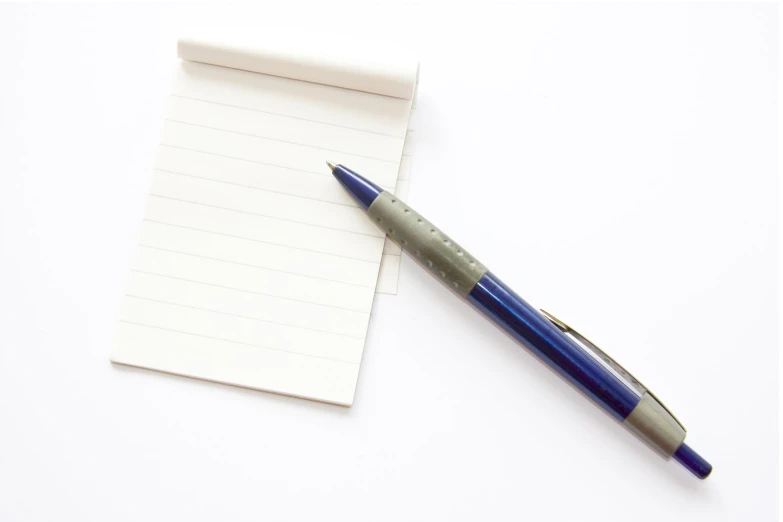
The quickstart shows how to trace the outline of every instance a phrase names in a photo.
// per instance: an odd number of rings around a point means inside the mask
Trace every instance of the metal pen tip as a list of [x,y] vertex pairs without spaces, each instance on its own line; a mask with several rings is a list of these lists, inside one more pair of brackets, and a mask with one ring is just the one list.
[[335,171],[333,170],[338,166],[328,161],[326,162],[329,167],[331,171]]

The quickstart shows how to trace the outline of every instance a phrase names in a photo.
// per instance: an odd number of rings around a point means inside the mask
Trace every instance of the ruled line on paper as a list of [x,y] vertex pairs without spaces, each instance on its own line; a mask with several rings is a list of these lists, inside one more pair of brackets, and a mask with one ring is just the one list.
[[363,288],[374,288],[375,285],[364,285],[355,283],[351,283],[334,279],[331,279],[294,272],[281,270],[253,264],[245,263],[223,259],[184,252],[180,251],[147,245],[139,243],[138,247],[146,248],[183,255],[220,262],[238,265],[247,267],[276,272],[302,277],[351,286]]
[[[342,256],[354,257],[369,261],[376,261],[377,257],[376,249],[383,246],[383,235],[378,237],[349,234],[340,231],[299,225],[299,224],[273,220],[260,216],[203,206],[161,198],[149,197],[144,217],[148,219],[232,235],[257,239],[262,241],[309,250],[317,250]],[[366,225],[373,225],[365,217],[361,222]]]
[[[267,218],[314,225],[319,227],[380,237],[383,232],[366,218],[363,210],[357,206],[349,205],[334,205],[333,201],[345,201],[348,197],[339,185],[323,184],[312,188],[305,198],[261,190],[247,189],[232,183],[228,184],[198,176],[183,176],[163,171],[158,171],[152,181],[150,193],[183,201],[196,202],[206,205],[256,214],[264,217],[263,227],[277,227]],[[280,189],[285,192],[301,192],[309,189],[305,187],[298,187],[294,184],[284,184]],[[203,213],[203,207],[189,206],[193,212]],[[324,249],[332,251],[339,250],[333,246],[323,245]],[[304,232],[306,228],[294,225],[286,225]],[[315,234],[314,229],[310,229],[310,235]],[[289,241],[280,237],[281,242]],[[175,217],[173,221],[181,221]],[[164,200],[158,200],[159,205]],[[348,237],[338,232],[344,238]]]
[[[124,303],[121,318],[125,321],[223,339],[227,339],[290,351],[358,362],[364,339],[344,336],[336,336],[320,332],[253,320],[257,313],[232,310],[227,311],[252,317],[251,319],[185,307],[171,305],[160,302],[127,298]],[[207,303],[185,303],[207,308],[215,308]],[[297,321],[296,325],[311,326],[307,321]],[[343,331],[355,335],[361,335],[358,329],[354,331]],[[328,325],[321,329],[332,330]],[[278,317],[274,320],[285,320]]]
[[191,336],[213,340],[232,343],[280,352],[331,361],[346,364],[355,365],[359,365],[360,363],[311,354],[295,351],[276,348],[233,340],[230,339],[214,337],[157,326],[149,325],[120,319],[119,322],[127,324],[171,332]]
[[[144,221],[138,244],[171,252],[194,255],[193,261],[197,263],[200,259],[236,262],[249,266],[271,270],[279,270],[280,275],[286,274],[314,277],[306,281],[307,285],[323,282],[345,282],[369,289],[374,285],[379,267],[374,263],[360,263],[344,258],[333,257],[264,243],[226,237],[180,228],[169,227]],[[297,242],[307,248],[312,245],[307,238],[313,234],[304,234]],[[312,248],[341,252],[340,248],[334,249],[327,240],[327,246],[317,246],[313,243]],[[218,272],[225,271],[227,267],[212,263]],[[353,238],[333,238],[337,241],[351,241]],[[173,256],[181,262],[187,262],[182,256]],[[349,286],[339,288],[350,291]],[[249,274],[260,273],[252,270]],[[270,276],[270,281],[278,278]],[[150,250],[152,255],[157,251]],[[275,237],[270,241],[278,241]],[[284,239],[284,243],[292,244]],[[274,275],[263,272],[268,276]],[[237,269],[243,265],[236,265]],[[319,230],[318,235],[323,235]]]
[[226,132],[250,137],[260,139],[278,142],[296,146],[303,147],[325,151],[339,154],[343,154],[383,162],[396,164],[397,162],[393,160],[362,155],[351,152],[331,149],[285,140],[268,137],[250,133],[211,126],[167,118],[166,117],[165,121],[213,130],[221,132]]
[[212,309],[197,307],[174,302],[155,299],[126,293],[125,296],[130,298],[148,301],[168,305],[229,316],[266,323],[324,334],[350,338],[355,339],[364,340],[364,337],[313,328],[305,327],[293,324],[281,322],[238,314],[235,314]]
[[185,229],[200,232],[222,236],[230,238],[250,241],[296,250],[347,259],[377,265],[380,263],[364,259],[316,250],[297,247],[241,236],[232,235],[214,231],[207,230],[175,224],[144,218],[142,221],[163,225]]
[[[268,163],[250,159],[216,153],[195,149],[162,143],[158,144],[160,146],[201,154],[236,160],[289,170],[317,176],[330,177],[330,174],[326,173],[310,171],[286,166]],[[378,184],[382,188],[390,192],[394,192],[394,188],[388,185]]]
[[149,275],[177,280],[197,284],[204,285],[231,290],[280,299],[293,302],[305,303],[310,305],[335,309],[367,315],[370,315],[369,312],[343,307],[297,299],[283,296],[233,287],[221,285],[167,275],[132,268],[131,271],[134,272]]
[[191,204],[228,211],[257,216],[280,221],[284,221],[294,223],[301,225],[337,231],[342,233],[359,235],[369,237],[383,238],[386,236],[379,230],[379,235],[369,234],[332,227],[283,218],[252,212],[213,205],[166,196],[152,193],[148,193],[150,197],[154,197]]
[[260,110],[242,106],[223,103],[205,99],[181,95],[173,93],[169,96],[185,99],[223,106],[255,112],[261,113],[303,121],[336,127],[365,133],[372,134],[398,139],[404,140],[404,137],[397,136],[390,134],[353,127],[341,125],[323,121],[304,118],[281,113]]
[[275,164],[233,156],[199,150],[164,143],[160,143],[160,146],[168,147],[204,154],[227,158],[242,161],[250,162],[284,169],[294,171],[320,176],[329,176],[329,174],[320,172],[311,171]]
[[178,172],[166,169],[156,168],[154,170],[187,177],[220,183],[256,190],[282,195],[304,199],[348,207],[358,208],[358,205],[354,204],[336,202],[323,199],[305,196],[278,191],[271,190],[253,186],[211,178]]
[[[136,301],[136,308],[150,310],[149,319],[128,316],[123,307],[123,317],[151,324],[172,325],[168,319],[174,319],[178,313],[199,313],[196,308],[209,309],[269,321],[270,334],[289,325],[302,328],[315,330],[344,335],[349,344],[357,340],[352,337],[364,336],[370,316],[370,306],[363,304],[363,313],[292,301],[282,300],[275,297],[240,291],[208,284],[195,284],[175,278],[132,272],[126,294],[147,298],[153,301]],[[155,301],[165,301],[195,307],[191,310],[172,307],[169,313],[154,309],[166,305]],[[242,283],[214,281],[218,284],[246,288]],[[320,353],[317,344],[305,350]],[[209,325],[198,320],[193,326],[201,327]],[[336,338],[329,343],[339,345],[340,341]],[[194,280],[200,278],[182,274]],[[296,331],[292,331],[292,335],[297,336]],[[157,270],[141,268],[152,271]]]
[[[154,249],[139,248],[132,268],[149,273],[172,276],[197,282],[242,289],[288,301],[330,306],[349,310],[370,312],[373,292],[371,287],[348,285],[336,282],[330,282],[299,276],[283,274],[262,269]],[[342,280],[366,284],[375,278],[374,272],[368,271],[353,280],[347,275]],[[304,272],[331,278],[331,270],[311,272],[305,267]],[[345,270],[340,268],[342,278],[345,274]]]

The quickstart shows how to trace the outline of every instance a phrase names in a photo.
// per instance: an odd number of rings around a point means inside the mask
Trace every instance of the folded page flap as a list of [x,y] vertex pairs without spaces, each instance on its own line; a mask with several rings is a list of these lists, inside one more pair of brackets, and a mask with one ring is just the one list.
[[184,36],[178,40],[178,55],[181,59],[344,88],[411,100],[414,94],[418,71],[418,61],[397,49],[390,49],[364,42],[340,43],[326,37],[319,40],[317,46],[310,42],[300,42],[278,37],[230,35],[200,31],[196,36]]

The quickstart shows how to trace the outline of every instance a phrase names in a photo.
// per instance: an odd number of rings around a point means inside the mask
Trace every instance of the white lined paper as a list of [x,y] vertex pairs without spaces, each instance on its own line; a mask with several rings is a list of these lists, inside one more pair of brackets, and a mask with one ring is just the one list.
[[221,259],[274,270],[329,280],[341,281],[350,284],[367,287],[374,287],[377,269],[374,262],[350,259],[311,251],[298,251],[289,247],[260,242],[191,229],[184,229],[159,223],[145,221],[142,225],[142,229],[139,241],[140,246],[176,251],[208,258]]
[[257,214],[213,207],[159,197],[149,197],[144,217],[146,220],[264,242],[277,245],[370,261],[376,261],[372,245],[383,245],[384,238],[301,224],[296,222],[276,220]]
[[274,219],[371,236],[382,237],[382,232],[367,219],[359,220],[365,214],[358,207],[339,205],[332,202],[325,202],[315,198],[303,198],[229,184],[221,184],[215,181],[161,171],[157,171],[153,179],[150,195],[235,211],[249,213]]
[[369,173],[385,188],[396,187],[412,100],[193,62],[181,62],[169,104],[138,245],[112,355],[114,362],[345,405],[351,405],[384,247],[385,238],[329,174],[325,161],[335,161]]
[[256,293],[243,288],[228,288],[206,283],[196,283],[176,277],[163,276],[132,271],[125,295],[139,298],[247,317],[272,323],[306,329],[363,338],[369,317],[369,312],[356,312],[339,308],[306,304]]

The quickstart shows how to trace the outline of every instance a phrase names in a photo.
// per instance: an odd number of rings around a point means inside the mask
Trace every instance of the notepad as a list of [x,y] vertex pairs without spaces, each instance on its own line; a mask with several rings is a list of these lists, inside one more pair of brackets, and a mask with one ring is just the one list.
[[180,62],[166,117],[138,245],[124,301],[111,358],[112,362],[343,405],[352,404],[386,236],[373,225],[329,173],[325,161],[349,165],[388,190],[396,188],[419,65],[412,59],[391,54],[373,54],[366,49],[315,50],[251,40],[213,36],[181,39],[177,45]]

